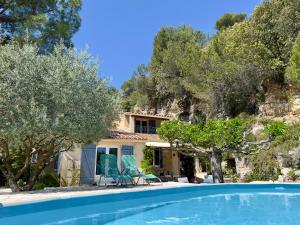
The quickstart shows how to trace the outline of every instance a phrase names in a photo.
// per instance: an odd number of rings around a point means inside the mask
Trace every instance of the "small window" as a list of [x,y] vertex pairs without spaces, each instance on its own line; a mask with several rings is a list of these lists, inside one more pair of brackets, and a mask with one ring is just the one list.
[[123,145],[122,148],[122,155],[133,155],[134,154],[133,150],[133,146],[127,145]]

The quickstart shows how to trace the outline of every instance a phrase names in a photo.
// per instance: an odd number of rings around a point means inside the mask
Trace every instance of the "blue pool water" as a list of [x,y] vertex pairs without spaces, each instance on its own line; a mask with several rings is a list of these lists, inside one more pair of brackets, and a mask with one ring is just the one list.
[[208,186],[202,185],[190,187],[128,193],[86,197],[58,200],[16,206],[4,207],[0,208],[0,225],[97,225],[101,224],[136,225],[176,224],[219,225],[295,225],[300,224],[300,185],[275,184],[261,185],[241,185],[218,185]]

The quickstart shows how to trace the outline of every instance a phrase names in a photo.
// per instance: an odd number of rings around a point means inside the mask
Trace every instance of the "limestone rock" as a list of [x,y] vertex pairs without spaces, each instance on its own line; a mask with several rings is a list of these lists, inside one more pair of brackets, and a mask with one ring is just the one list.
[[295,175],[298,176],[300,176],[300,170],[296,170],[298,171],[295,171]]
[[290,107],[291,114],[296,115],[300,115],[300,95],[296,95],[292,97],[291,100],[291,109]]
[[287,177],[289,172],[293,169],[289,168],[282,168],[281,170],[281,174],[285,177]]

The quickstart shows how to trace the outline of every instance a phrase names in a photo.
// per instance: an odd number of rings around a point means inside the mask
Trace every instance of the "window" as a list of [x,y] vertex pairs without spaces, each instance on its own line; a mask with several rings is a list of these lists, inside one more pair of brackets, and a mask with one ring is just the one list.
[[145,133],[156,134],[156,121],[154,120],[148,120],[150,121],[144,120],[137,120],[136,118],[135,123],[135,133]]
[[107,154],[111,154],[116,156],[117,158],[118,154],[118,149],[116,148],[109,148],[109,153]]
[[106,154],[112,154],[116,156],[117,158],[118,154],[118,148],[113,148],[101,147],[97,147],[97,151],[96,164],[96,175],[98,175],[102,174],[101,167],[100,163],[101,155]]
[[149,120],[149,133],[152,134],[156,134],[156,121],[154,120]]
[[101,173],[100,161],[101,155],[106,154],[106,148],[104,147],[97,147],[97,152],[96,167],[96,175],[100,175]]
[[141,122],[137,120],[135,122],[135,133],[140,133],[140,130]]
[[160,167],[161,168],[163,167],[163,163],[162,150],[158,148],[154,150],[154,166]]
[[148,133],[147,121],[142,121],[141,132],[142,133]]
[[148,125],[147,121],[145,121],[135,120],[135,133],[148,133]]
[[134,151],[133,153],[133,146],[127,145],[123,145],[122,148],[122,155],[133,155]]

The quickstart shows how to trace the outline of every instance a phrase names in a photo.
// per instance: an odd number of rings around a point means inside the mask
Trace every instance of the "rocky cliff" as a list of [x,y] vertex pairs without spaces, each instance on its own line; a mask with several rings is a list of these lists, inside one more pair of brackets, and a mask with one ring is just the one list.
[[262,118],[266,118],[280,120],[289,123],[295,122],[300,120],[300,95],[293,93],[290,87],[288,86],[272,82],[265,82],[264,87],[266,91],[264,102],[260,103],[258,116]]

